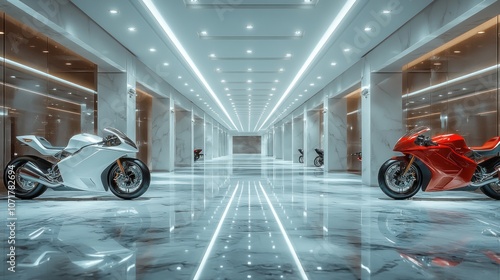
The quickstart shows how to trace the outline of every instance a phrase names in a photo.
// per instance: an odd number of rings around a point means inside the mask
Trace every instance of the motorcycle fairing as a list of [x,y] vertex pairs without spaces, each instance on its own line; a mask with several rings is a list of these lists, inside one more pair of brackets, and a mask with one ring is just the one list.
[[117,153],[117,150],[104,149],[98,146],[89,146],[77,153],[60,161],[58,165],[63,181],[66,186],[82,190],[107,191],[101,179],[101,171],[106,169],[118,159],[126,155],[126,153]]
[[437,146],[418,146],[413,143],[416,138],[413,134],[405,139],[403,136],[395,149],[400,151],[405,150],[405,153],[413,155],[424,163],[430,171],[431,175],[428,186],[423,190],[429,192],[436,191],[440,191],[465,187],[469,184],[478,164],[473,160],[464,155],[471,151],[467,146],[464,140],[460,135],[452,134],[434,136],[431,140],[439,145]]

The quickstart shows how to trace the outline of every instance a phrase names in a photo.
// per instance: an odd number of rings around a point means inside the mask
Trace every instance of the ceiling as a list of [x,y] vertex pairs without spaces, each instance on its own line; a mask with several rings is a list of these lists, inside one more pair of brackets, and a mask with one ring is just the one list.
[[141,61],[195,104],[233,132],[258,133],[283,118],[318,92],[431,2],[431,0],[413,1],[379,0],[348,0],[342,1],[320,0],[181,0],[170,1],[150,0],[114,0],[100,1],[72,0],[72,2],[130,51]]

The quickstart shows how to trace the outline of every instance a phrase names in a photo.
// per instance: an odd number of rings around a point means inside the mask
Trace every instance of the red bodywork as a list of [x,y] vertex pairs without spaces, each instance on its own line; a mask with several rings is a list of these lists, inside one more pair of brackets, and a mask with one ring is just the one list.
[[[470,184],[473,175],[478,164],[472,159],[465,155],[472,151],[466,144],[464,139],[461,135],[453,134],[439,135],[432,138],[431,140],[439,145],[435,146],[423,146],[415,144],[417,136],[431,129],[423,127],[411,131],[399,139],[394,148],[394,151],[402,152],[406,155],[413,155],[429,168],[431,176],[428,186],[424,190],[428,192],[449,190],[464,187]],[[500,138],[495,138],[496,143],[488,143],[488,146],[495,146],[500,140]]]

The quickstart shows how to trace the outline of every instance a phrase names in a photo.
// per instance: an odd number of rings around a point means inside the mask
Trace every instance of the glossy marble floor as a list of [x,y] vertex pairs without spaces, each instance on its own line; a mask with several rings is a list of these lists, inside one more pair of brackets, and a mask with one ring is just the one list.
[[[388,198],[377,188],[362,185],[359,175],[344,173],[324,174],[321,168],[305,168],[301,165],[260,156],[240,155],[203,162],[199,160],[194,168],[182,168],[173,173],[154,173],[151,187],[143,197],[132,201],[121,200],[108,193],[50,190],[33,201],[16,201],[16,273],[10,272],[6,261],[9,229],[4,226],[0,239],[3,259],[1,266],[3,279],[485,279],[500,279],[500,201],[494,201],[479,193],[452,192],[420,193],[412,200],[396,201]],[[7,201],[4,194],[1,199],[0,216],[7,222]]]

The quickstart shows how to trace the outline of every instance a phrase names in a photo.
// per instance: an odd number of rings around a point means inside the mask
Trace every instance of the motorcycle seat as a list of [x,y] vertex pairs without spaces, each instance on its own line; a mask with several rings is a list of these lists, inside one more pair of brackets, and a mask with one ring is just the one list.
[[498,154],[500,151],[500,136],[497,136],[492,138],[485,142],[482,146],[476,147],[470,147],[471,150],[483,156],[486,156]]
[[315,148],[316,153],[320,156],[323,156],[324,151],[322,150],[324,149],[321,149]]
[[40,143],[45,149],[56,150],[60,151],[64,149],[66,147],[60,147],[52,146],[52,145],[49,141],[42,137],[38,136],[36,136],[36,137]]

